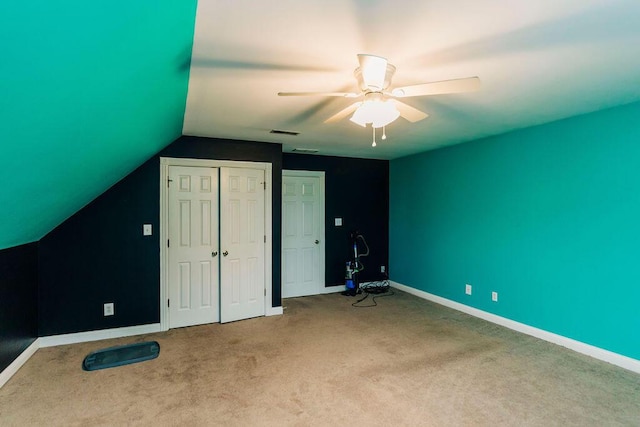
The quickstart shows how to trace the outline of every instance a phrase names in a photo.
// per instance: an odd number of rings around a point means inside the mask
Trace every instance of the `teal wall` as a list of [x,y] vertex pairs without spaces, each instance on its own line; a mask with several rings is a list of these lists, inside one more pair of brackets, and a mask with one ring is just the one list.
[[[638,311],[640,296],[640,103],[636,103],[395,160],[390,162],[390,277],[395,281],[470,306],[640,360],[640,318]],[[473,296],[464,295],[465,283],[473,284]],[[499,303],[491,302],[491,291],[499,292]]]
[[2,59],[0,63],[0,126],[1,134],[0,203],[3,208],[0,224],[0,249],[37,240],[160,150],[181,135],[187,91],[189,65],[195,21],[196,0],[152,0],[145,1],[113,0],[106,2],[30,0],[26,2],[3,2],[0,6],[0,38]]

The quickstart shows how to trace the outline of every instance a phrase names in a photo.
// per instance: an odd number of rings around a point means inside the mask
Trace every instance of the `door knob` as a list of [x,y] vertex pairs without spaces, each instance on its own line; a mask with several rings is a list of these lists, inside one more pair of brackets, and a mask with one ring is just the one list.
[[213,251],[212,253],[212,257],[216,257],[218,254],[218,252],[217,251]]
[[226,257],[228,255],[228,251],[224,251],[222,254],[224,254],[222,255]]
[[319,240],[316,239],[314,243],[317,244],[319,244]]

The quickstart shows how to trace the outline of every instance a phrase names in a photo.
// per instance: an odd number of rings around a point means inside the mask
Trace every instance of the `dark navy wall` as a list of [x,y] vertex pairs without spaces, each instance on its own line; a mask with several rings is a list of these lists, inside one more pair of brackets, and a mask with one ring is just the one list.
[[[148,161],[40,240],[39,335],[43,336],[159,322],[159,194],[159,159],[155,157]],[[107,302],[115,302],[115,316],[103,317],[103,304]],[[151,223],[156,231],[152,236],[142,236],[142,225],[146,223]]]
[[[283,169],[298,170],[325,171],[325,280],[327,286],[344,285],[345,264],[350,258],[351,251],[349,236],[351,231],[358,230],[365,238],[370,248],[370,255],[361,259],[366,268],[360,275],[360,281],[380,280],[384,277],[380,272],[380,265],[388,266],[389,182],[389,162],[385,160],[377,160],[285,153],[283,157]],[[343,218],[343,225],[337,228],[333,222],[336,217]]]
[[[118,327],[141,325],[159,322],[159,209],[159,156],[170,157],[269,162],[273,163],[273,306],[280,306],[280,287],[281,145],[191,137],[181,137],[43,238],[40,243],[39,335],[43,336]],[[115,316],[104,317],[101,310],[105,302],[115,302]],[[152,224],[154,231],[152,236],[142,236],[142,224]]]
[[36,339],[37,335],[37,281],[38,267],[37,262],[38,244],[34,242],[16,247],[0,250],[0,373]]

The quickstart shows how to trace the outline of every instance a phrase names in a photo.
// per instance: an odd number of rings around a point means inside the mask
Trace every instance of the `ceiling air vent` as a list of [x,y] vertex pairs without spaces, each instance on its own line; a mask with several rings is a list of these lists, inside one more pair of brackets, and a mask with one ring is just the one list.
[[295,148],[291,151],[293,152],[306,153],[316,153],[320,150],[316,149],[302,148]]
[[273,134],[284,135],[295,136],[299,134],[300,132],[293,131],[289,131],[272,129],[272,130],[269,132]]

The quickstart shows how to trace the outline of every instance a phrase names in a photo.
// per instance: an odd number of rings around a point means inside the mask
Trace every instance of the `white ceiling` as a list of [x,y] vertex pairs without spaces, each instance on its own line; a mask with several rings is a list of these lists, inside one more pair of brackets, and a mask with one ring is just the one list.
[[[318,148],[319,154],[386,159],[394,158],[640,100],[640,0],[272,0],[199,0],[183,133],[190,135],[282,143],[284,153],[296,148]],[[364,129],[345,119],[335,125],[322,122],[355,101],[348,98],[278,97],[278,91],[357,91],[353,70],[358,66],[357,53],[381,55],[397,67],[392,87],[465,77],[478,76],[483,84],[479,92],[402,99],[408,104],[428,113],[431,117],[413,124],[401,118],[387,127],[388,139],[371,148],[371,128]],[[269,134],[271,129],[301,132],[297,137]]]

